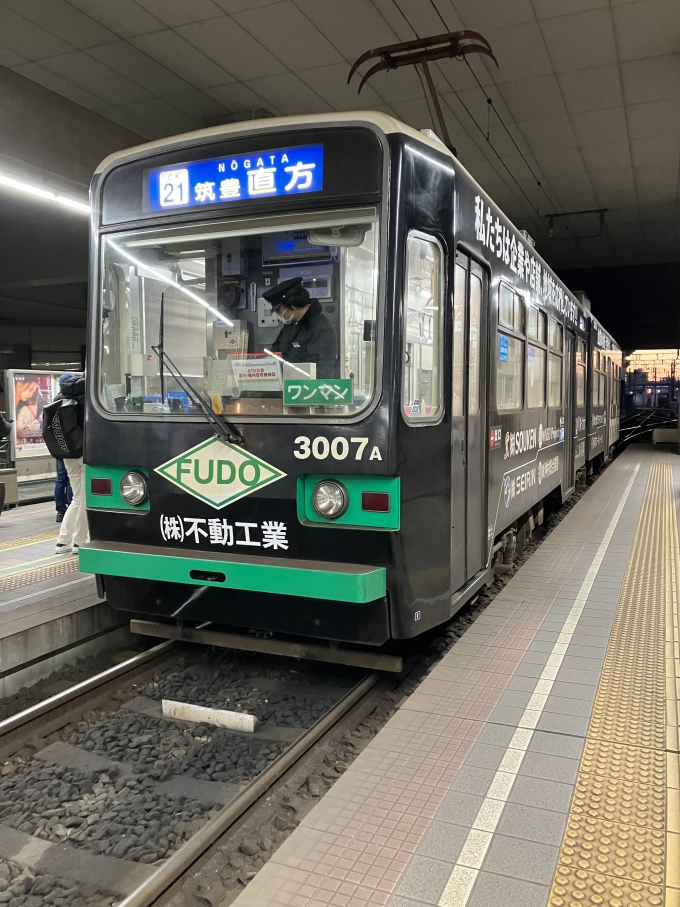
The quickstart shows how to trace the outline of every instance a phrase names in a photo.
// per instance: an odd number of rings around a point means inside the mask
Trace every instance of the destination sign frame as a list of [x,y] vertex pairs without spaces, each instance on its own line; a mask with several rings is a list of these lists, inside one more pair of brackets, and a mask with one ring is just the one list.
[[201,160],[147,170],[146,189],[146,200],[149,211],[164,212],[253,200],[320,192],[323,188],[324,172],[324,147],[322,143]]

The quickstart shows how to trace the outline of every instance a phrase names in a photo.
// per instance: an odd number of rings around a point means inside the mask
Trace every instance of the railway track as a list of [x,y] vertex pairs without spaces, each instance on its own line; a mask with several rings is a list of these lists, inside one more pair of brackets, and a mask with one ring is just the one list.
[[[431,641],[427,650],[408,658],[403,675],[386,677],[356,669],[314,665],[271,656],[208,650],[169,640],[0,722],[0,903],[15,907],[126,907],[228,905],[314,804],[342,773],[443,653],[460,637],[512,575],[513,569],[466,607]],[[262,721],[258,732],[248,735],[201,724],[164,719],[160,700],[164,698],[252,713]],[[525,548],[514,569],[521,565],[570,505],[566,505]]]
[[[326,670],[320,680],[312,676],[309,666],[285,667],[274,658],[256,660],[246,654],[211,653],[168,641],[0,722],[0,885],[0,904],[23,905],[75,904],[102,907],[113,904],[151,904],[170,885],[350,709],[376,684],[379,675],[353,669]],[[208,701],[243,711],[248,707],[262,720],[259,730],[250,735],[190,722],[170,721],[163,717],[160,699],[167,696],[193,704]]]

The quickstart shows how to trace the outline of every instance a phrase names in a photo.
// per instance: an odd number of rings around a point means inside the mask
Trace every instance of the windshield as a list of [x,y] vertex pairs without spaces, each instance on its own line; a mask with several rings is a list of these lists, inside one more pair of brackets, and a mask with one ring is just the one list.
[[[254,221],[218,227],[192,226],[103,238],[99,384],[101,405],[111,413],[196,414],[198,409],[156,354],[159,348],[219,416],[350,416],[364,409],[372,399],[375,385],[378,252],[378,215],[354,211],[349,219],[340,213],[254,229]],[[298,278],[294,306],[273,310],[265,296],[279,284]]]

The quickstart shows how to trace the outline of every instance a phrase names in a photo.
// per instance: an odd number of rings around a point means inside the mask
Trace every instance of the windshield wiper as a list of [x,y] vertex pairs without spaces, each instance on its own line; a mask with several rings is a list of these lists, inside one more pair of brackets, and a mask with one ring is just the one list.
[[162,367],[167,366],[169,372],[189,398],[200,411],[207,421],[214,429],[217,435],[228,443],[239,445],[244,444],[244,439],[236,427],[232,425],[225,419],[219,419],[213,411],[183,375],[172,361],[161,345],[150,347],[158,357]]

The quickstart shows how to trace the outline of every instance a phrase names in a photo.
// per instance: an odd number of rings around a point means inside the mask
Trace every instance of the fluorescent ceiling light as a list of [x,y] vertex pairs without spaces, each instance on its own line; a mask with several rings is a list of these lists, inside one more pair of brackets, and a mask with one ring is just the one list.
[[198,303],[214,315],[221,321],[229,326],[235,324],[200,297],[185,287],[166,276],[167,272],[161,271],[143,262],[131,255],[114,241],[109,239],[108,244],[117,252],[129,260],[136,266],[145,270],[151,275],[153,279],[157,280],[173,287]]
[[39,198],[56,203],[80,212],[89,214],[91,210],[89,205],[79,201],[49,191],[35,185],[0,174],[0,184]]

